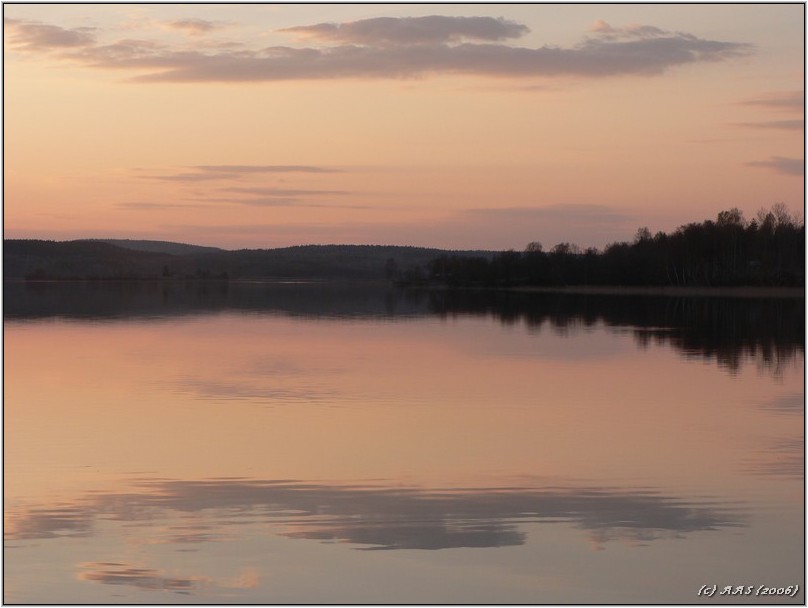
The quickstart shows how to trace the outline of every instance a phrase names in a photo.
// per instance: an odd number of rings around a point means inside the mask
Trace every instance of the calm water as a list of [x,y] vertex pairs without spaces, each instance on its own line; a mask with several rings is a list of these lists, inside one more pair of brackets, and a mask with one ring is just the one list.
[[[383,289],[295,284],[134,284],[5,286],[4,298],[5,498],[4,600],[8,603],[765,603],[804,603],[804,299],[769,300],[486,294],[400,294]],[[800,586],[795,598],[757,596],[758,587]],[[727,585],[753,587],[751,595],[719,596]],[[713,598],[697,595],[704,585],[718,587]]]

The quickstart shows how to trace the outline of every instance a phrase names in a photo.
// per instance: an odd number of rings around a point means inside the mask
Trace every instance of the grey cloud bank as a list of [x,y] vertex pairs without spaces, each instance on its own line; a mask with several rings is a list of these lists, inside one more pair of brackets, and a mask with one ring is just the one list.
[[341,23],[325,23],[309,26],[299,26],[278,30],[317,40],[357,44],[431,44],[453,42],[465,39],[473,40],[496,41],[520,37],[530,31],[527,26],[501,18],[481,17],[453,17],[435,15],[431,16],[402,18],[384,17]]
[[71,29],[31,22],[6,19],[6,28],[14,49],[27,52],[58,50],[58,56],[87,67],[144,72],[131,77],[138,82],[246,82],[315,79],[361,78],[378,79],[422,77],[439,73],[499,77],[579,77],[648,76],[661,74],[673,67],[696,63],[725,61],[748,55],[755,50],[751,44],[701,39],[690,34],[670,32],[648,25],[615,28],[600,21],[582,42],[567,48],[548,46],[532,48],[502,44],[498,41],[527,33],[528,27],[501,18],[431,16],[419,18],[381,18],[338,24],[323,24],[285,28],[286,33],[304,34],[320,42],[336,42],[334,46],[300,48],[288,46],[272,46],[260,49],[204,51],[171,46],[147,40],[127,39],[99,46],[87,28]]

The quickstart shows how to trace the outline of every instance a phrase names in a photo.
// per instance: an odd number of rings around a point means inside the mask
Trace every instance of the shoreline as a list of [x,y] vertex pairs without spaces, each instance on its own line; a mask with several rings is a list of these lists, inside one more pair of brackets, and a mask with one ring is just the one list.
[[566,293],[586,295],[638,295],[671,296],[717,297],[766,298],[805,298],[805,288],[799,287],[775,287],[753,286],[724,287],[686,286],[583,286],[549,287],[542,287],[538,286],[509,288],[510,291],[544,293]]
[[600,295],[690,297],[786,298],[805,298],[806,292],[804,287],[771,286],[723,286],[719,287],[697,286],[631,286],[607,285],[539,286],[521,286],[503,287],[481,286],[462,286],[452,287],[442,284],[397,284],[377,279],[307,278],[285,277],[248,277],[233,279],[228,279],[217,277],[201,278],[193,277],[114,278],[30,279],[14,277],[4,278],[2,283],[33,284],[77,283],[98,284],[121,283],[160,283],[167,284],[190,283],[272,284],[303,284],[386,285],[406,290],[453,291],[494,291],[524,293],[554,293],[588,295]]
[[749,298],[805,298],[805,287],[769,286],[723,286],[719,287],[697,286],[636,286],[602,285],[546,286],[515,286],[511,287],[467,286],[450,287],[445,285],[401,285],[404,289],[417,289],[443,291],[459,290],[468,291],[494,291],[520,293],[552,293],[588,295],[646,296],[687,297],[726,297]]

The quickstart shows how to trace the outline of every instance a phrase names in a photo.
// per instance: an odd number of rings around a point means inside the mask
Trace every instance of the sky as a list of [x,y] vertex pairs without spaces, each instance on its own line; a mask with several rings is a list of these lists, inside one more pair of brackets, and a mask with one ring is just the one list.
[[685,223],[714,219],[719,211],[738,207],[747,219],[781,201],[802,219],[804,206],[804,4],[486,4],[4,4],[4,238],[125,238],[167,240],[236,249],[336,243],[413,245],[457,249],[520,249],[537,240],[547,249],[562,241],[599,249],[613,242],[631,240],[639,227],[668,232]]

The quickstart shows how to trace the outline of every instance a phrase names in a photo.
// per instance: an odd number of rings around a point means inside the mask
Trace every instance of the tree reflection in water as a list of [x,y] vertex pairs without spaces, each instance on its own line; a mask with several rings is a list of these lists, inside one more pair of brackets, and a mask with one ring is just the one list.
[[715,361],[733,374],[748,359],[776,376],[805,351],[805,299],[800,297],[699,297],[639,295],[592,295],[544,292],[540,293],[486,290],[395,290],[385,286],[337,283],[266,283],[110,281],[112,282],[10,283],[4,287],[4,317],[11,319],[32,319],[52,317],[99,320],[156,318],[230,311],[318,318],[395,320],[436,315],[442,318],[477,316],[493,317],[504,324],[523,323],[532,330],[546,325],[561,333],[598,325],[632,331],[640,348],[654,344],[670,346],[682,355]]

